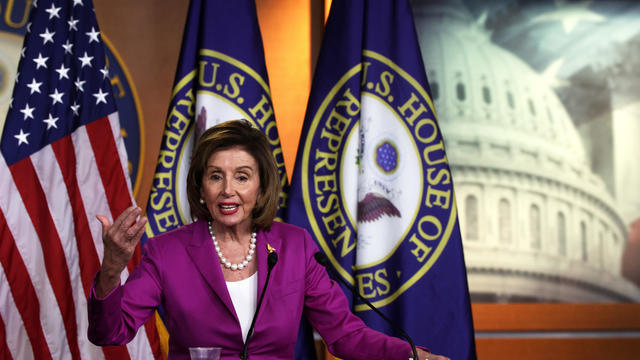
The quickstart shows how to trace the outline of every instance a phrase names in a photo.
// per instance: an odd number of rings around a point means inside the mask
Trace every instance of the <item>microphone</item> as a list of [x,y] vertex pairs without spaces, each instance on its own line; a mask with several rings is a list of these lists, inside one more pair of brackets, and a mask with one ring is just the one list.
[[415,344],[409,335],[400,327],[385,315],[370,302],[365,298],[350,284],[345,281],[335,270],[331,265],[327,256],[323,252],[318,251],[314,255],[317,262],[324,267],[331,273],[332,273],[337,280],[344,285],[359,299],[380,316],[404,337],[409,343],[412,349],[413,355],[413,359],[418,360],[417,350]]
[[252,322],[248,331],[242,354],[242,359],[245,360],[248,358],[248,349],[249,341],[253,333],[257,316],[263,300],[270,277],[271,272],[278,260],[278,254],[274,251],[269,253],[267,258],[268,270],[267,277],[258,302],[257,305]]

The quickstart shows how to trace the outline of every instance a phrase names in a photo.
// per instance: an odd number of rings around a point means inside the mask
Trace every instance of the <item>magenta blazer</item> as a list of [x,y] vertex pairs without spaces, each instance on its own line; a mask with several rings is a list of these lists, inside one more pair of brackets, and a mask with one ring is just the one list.
[[[135,335],[139,327],[152,316],[157,306],[163,305],[165,312],[164,318],[169,334],[169,359],[189,359],[188,348],[196,346],[215,346],[223,348],[222,359],[238,359],[244,345],[238,320],[208,230],[206,221],[200,220],[149,240],[146,245],[146,252],[139,266],[133,271],[124,285],[118,287],[103,299],[98,299],[92,290],[89,301],[89,339],[96,345],[118,345],[128,343]],[[409,343],[370,329],[350,311],[348,302],[340,287],[328,277],[326,269],[317,263],[313,256],[318,249],[306,230],[291,225],[274,222],[269,231],[260,231],[257,237],[258,295],[264,286],[267,272],[267,244],[276,249],[280,259],[273,269],[249,347],[249,359],[293,359],[300,321],[303,313],[325,341],[331,353],[344,359],[369,359],[407,360],[411,353]]]

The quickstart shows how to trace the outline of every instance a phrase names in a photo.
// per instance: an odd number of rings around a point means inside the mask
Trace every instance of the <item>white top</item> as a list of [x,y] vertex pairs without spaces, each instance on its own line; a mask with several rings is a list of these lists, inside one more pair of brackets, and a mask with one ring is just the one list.
[[239,281],[231,282],[226,282],[227,288],[233,303],[234,308],[239,320],[241,328],[243,340],[246,342],[246,338],[257,306],[257,280],[258,282],[257,271],[254,274],[247,278]]

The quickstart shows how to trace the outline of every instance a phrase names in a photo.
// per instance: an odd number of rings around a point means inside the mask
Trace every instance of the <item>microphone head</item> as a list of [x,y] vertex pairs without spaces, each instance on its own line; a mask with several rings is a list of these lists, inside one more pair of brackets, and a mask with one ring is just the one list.
[[268,254],[267,262],[268,264],[268,269],[270,270],[274,267],[278,260],[278,256],[276,252],[274,251]]
[[330,266],[329,265],[329,260],[328,258],[323,252],[319,251],[315,253],[314,256],[317,262],[324,267]]

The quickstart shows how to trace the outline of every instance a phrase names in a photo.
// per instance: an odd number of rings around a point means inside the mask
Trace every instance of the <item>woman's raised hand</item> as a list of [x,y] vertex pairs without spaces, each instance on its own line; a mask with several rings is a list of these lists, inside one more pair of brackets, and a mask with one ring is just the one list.
[[103,215],[96,215],[102,226],[102,235],[104,246],[104,254],[100,274],[96,282],[96,294],[100,299],[107,295],[116,287],[120,284],[120,275],[131,259],[138,243],[144,232],[145,226],[147,221],[146,217],[138,218],[142,212],[140,208],[136,206],[131,206],[120,214],[113,224],[109,224],[109,219]]

